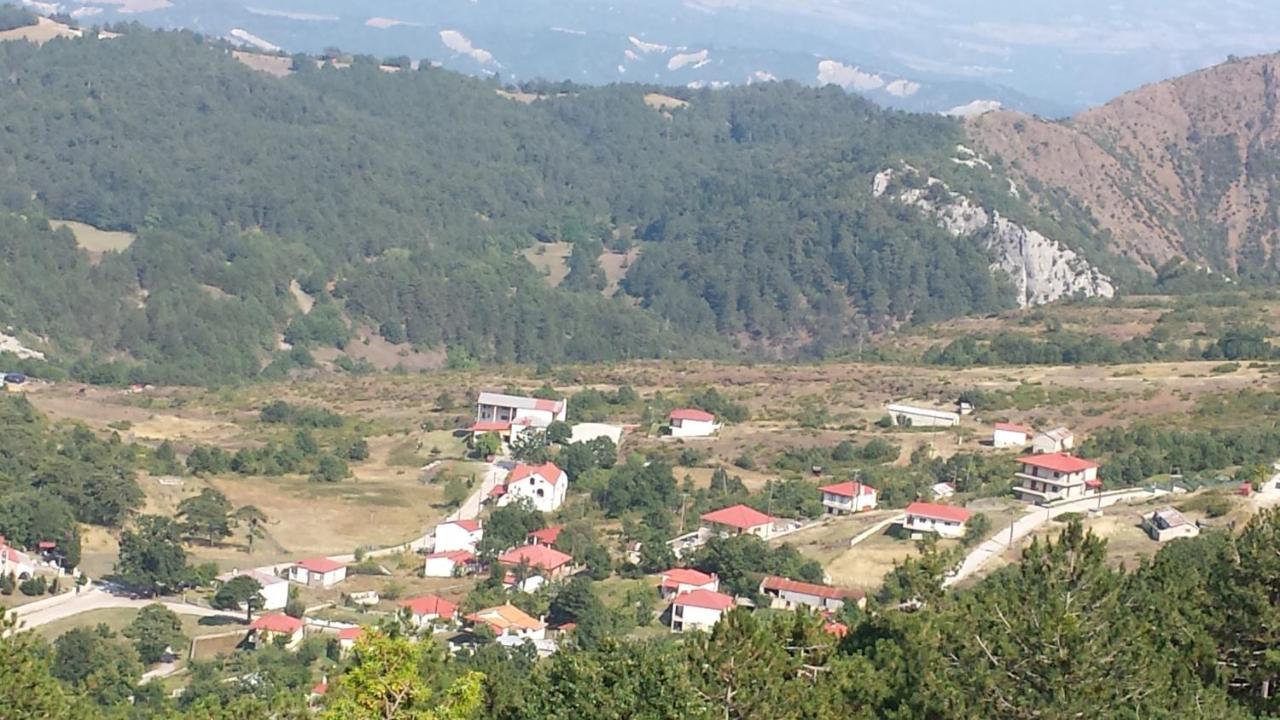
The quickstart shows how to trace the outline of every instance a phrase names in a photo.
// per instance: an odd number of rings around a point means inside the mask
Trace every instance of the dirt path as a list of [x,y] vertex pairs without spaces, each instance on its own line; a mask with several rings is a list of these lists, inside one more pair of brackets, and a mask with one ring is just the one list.
[[110,608],[131,608],[140,609],[157,601],[176,613],[206,617],[232,617],[238,620],[242,617],[239,613],[232,614],[186,603],[162,601],[154,599],[134,599],[113,594],[99,586],[87,586],[78,592],[71,592],[47,600],[18,607],[9,614],[17,617],[23,629],[27,630],[83,613]]

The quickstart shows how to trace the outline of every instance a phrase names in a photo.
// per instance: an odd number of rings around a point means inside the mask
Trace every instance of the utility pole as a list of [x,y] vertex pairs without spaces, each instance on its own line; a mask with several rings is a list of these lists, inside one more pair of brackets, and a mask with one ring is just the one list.
[[680,534],[683,535],[685,531],[685,515],[688,493],[682,492],[681,514],[680,519]]

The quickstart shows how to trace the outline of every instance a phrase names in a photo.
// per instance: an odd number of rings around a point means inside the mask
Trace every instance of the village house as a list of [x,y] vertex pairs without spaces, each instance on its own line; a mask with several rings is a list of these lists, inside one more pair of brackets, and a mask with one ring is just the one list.
[[328,588],[345,580],[347,572],[347,566],[343,563],[323,557],[317,557],[297,561],[289,570],[289,580],[311,587]]
[[956,506],[921,502],[913,502],[906,509],[902,526],[907,531],[913,533],[922,533],[931,532],[945,538],[960,538],[965,534],[967,522],[971,516],[970,511]]
[[677,438],[710,437],[720,430],[721,425],[716,422],[716,418],[714,414],[699,409],[689,408],[681,408],[670,411],[668,418],[671,436]]
[[3,535],[0,535],[0,575],[12,575],[15,579],[22,580],[34,577],[37,565],[35,560],[29,555],[11,546]]
[[430,553],[426,556],[424,564],[424,577],[459,577],[470,574],[476,571],[478,566],[477,559],[473,552],[463,550]]
[[960,416],[957,412],[900,404],[890,404],[885,407],[894,426],[906,427],[951,427],[960,424]]
[[[545,545],[531,545],[520,546],[498,556],[497,561],[511,571],[522,566],[529,568],[533,575],[518,583],[525,592],[533,592],[545,582],[555,582],[571,575],[575,570],[572,556]],[[513,586],[518,584],[513,572],[507,572],[507,584]],[[530,584],[535,575],[542,579]]]
[[532,531],[527,534],[527,540],[529,544],[537,545],[554,546],[564,526],[562,525],[556,525]]
[[719,578],[714,574],[709,574],[689,568],[674,568],[661,573],[659,584],[659,594],[662,599],[667,600],[679,595],[695,590],[706,590],[714,592],[719,591]]
[[567,493],[568,484],[567,475],[554,462],[547,462],[540,465],[519,464],[509,474],[502,485],[494,487],[495,492],[501,487],[501,492],[492,493],[497,499],[497,506],[502,507],[522,498],[527,499],[535,510],[546,513],[553,512],[563,504]]
[[250,626],[249,640],[256,647],[262,647],[267,644],[277,642],[277,638],[284,638],[283,642],[286,648],[292,649],[302,642],[304,630],[304,621],[281,613],[269,613],[254,619]]
[[488,392],[481,392],[478,397],[475,419],[477,423],[507,423],[521,424],[536,428],[545,428],[557,421],[562,422],[566,420],[567,408],[567,400],[550,400]]
[[670,613],[670,625],[672,632],[682,633],[691,630],[707,630],[713,627],[721,618],[725,612],[734,606],[734,600],[731,596],[710,590],[698,589],[677,595],[672,602]]
[[438,524],[435,529],[433,551],[439,553],[463,550],[474,553],[478,544],[483,539],[483,528],[481,522],[477,519],[459,519]]
[[1101,491],[1101,482],[1097,476],[1099,467],[1097,463],[1063,453],[1049,453],[1022,457],[1017,460],[1022,464],[1022,470],[1014,475],[1020,483],[1012,489],[1020,499],[1042,504],[1059,500],[1078,499]]
[[339,652],[341,656],[345,656],[353,648],[355,644],[364,634],[364,628],[356,626],[342,629],[337,633],[337,637],[339,644]]
[[701,515],[702,528],[710,534],[725,536],[751,534],[767,540],[773,535],[774,518],[743,504],[733,506],[710,512]]
[[931,495],[936,499],[941,499],[953,496],[956,492],[956,488],[954,484],[949,482],[940,482],[932,485],[930,489]]
[[1196,537],[1200,531],[1199,527],[1190,521],[1178,511],[1170,507],[1165,507],[1143,516],[1142,526],[1152,539],[1158,542],[1164,542],[1174,539]]
[[510,603],[483,609],[466,616],[465,620],[474,627],[482,625],[489,627],[498,639],[507,637],[537,641],[545,639],[546,625],[543,620],[534,618]]
[[407,613],[410,621],[415,627],[421,628],[456,621],[458,608],[456,604],[436,595],[425,595],[404,600],[399,602],[399,606]]
[[1003,422],[996,422],[993,427],[992,444],[993,448],[1026,447],[1029,438],[1034,431],[1030,428],[1018,424]]
[[822,612],[834,612],[842,609],[846,601],[852,601],[859,607],[864,607],[866,603],[865,593],[855,590],[848,590],[827,586],[797,581],[777,576],[766,576],[761,582],[759,590],[760,594],[771,599],[771,607],[775,609],[795,609],[801,605]]
[[1065,427],[1059,427],[1036,433],[1032,443],[1032,452],[1038,454],[1065,452],[1074,449],[1075,443],[1074,433]]
[[[281,577],[254,569],[244,571],[233,570],[228,573],[221,574],[215,578],[219,584],[224,584],[237,577],[245,576],[256,580],[262,587],[260,592],[263,602],[259,609],[268,611],[281,610],[287,605],[289,592],[288,581]],[[242,603],[240,609],[245,609]]]
[[820,490],[822,494],[822,504],[827,514],[854,513],[874,509],[877,505],[877,491],[870,486],[854,481],[823,486]]

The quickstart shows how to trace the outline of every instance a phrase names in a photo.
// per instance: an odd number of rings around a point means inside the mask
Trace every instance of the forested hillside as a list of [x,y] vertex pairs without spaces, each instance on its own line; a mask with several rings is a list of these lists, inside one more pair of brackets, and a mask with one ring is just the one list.
[[[49,340],[59,358],[95,357],[77,371],[101,379],[207,382],[254,376],[270,362],[276,371],[311,362],[307,348],[345,345],[363,325],[394,342],[450,352],[454,358],[522,362],[723,354],[736,348],[779,355],[827,353],[868,332],[906,322],[1000,309],[1012,301],[982,244],[951,237],[913,209],[873,200],[868,191],[873,172],[903,160],[938,169],[953,187],[1001,207],[1017,205],[1000,177],[949,162],[963,129],[947,118],[886,112],[834,88],[818,90],[774,83],[721,91],[678,91],[689,104],[661,112],[644,104],[645,87],[558,87],[543,100],[525,105],[500,96],[495,84],[435,69],[389,73],[368,57],[343,70],[296,60],[297,73],[281,79],[248,69],[222,48],[188,33],[158,33],[131,27],[119,38],[0,44],[0,205],[19,216],[3,218],[0,323]],[[138,233],[129,249],[92,259],[65,232],[51,232],[45,217]],[[575,242],[575,282],[554,289],[518,253],[537,242]],[[601,251],[622,251],[639,247],[615,298],[602,297],[594,274]],[[303,317],[288,285],[297,280],[321,312]],[[292,354],[278,349],[281,335],[295,345]]]

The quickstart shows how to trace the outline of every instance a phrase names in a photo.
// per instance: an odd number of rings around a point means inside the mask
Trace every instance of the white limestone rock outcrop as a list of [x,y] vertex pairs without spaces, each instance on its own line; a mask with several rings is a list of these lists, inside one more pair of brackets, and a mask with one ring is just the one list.
[[[1044,304],[1079,295],[1090,297],[1113,297],[1116,289],[1111,279],[1075,252],[1057,241],[974,203],[969,197],[953,191],[940,179],[924,176],[908,165],[904,171],[887,169],[875,175],[871,193],[880,199],[885,197],[916,208],[936,218],[939,226],[957,238],[969,238],[983,243],[996,257],[991,269],[1003,271],[1011,278],[1017,294],[1015,300],[1022,307]],[[911,174],[915,182],[895,183],[897,178]]]

